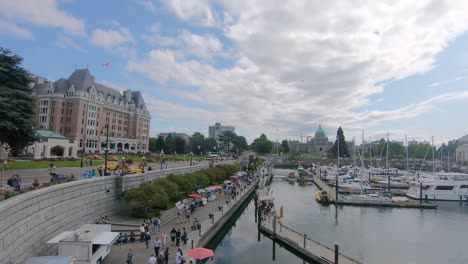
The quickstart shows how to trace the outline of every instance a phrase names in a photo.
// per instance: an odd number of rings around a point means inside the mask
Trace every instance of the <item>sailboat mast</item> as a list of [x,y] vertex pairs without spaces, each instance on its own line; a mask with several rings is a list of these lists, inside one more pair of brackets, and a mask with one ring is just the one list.
[[433,173],[435,173],[435,159],[434,144],[434,138],[432,135],[431,139],[432,151],[433,163],[432,161],[433,169]]
[[388,154],[389,150],[388,152],[389,148],[389,134],[387,131],[387,137],[386,152],[386,162],[387,172],[388,174],[389,166],[389,158],[388,160],[389,156],[389,152]]
[[338,167],[338,171],[340,167],[339,165],[340,153],[340,145],[339,136],[337,133],[337,151],[338,163],[337,161]]
[[277,149],[276,153],[278,157],[279,155],[278,154],[279,150],[278,139],[279,136],[278,131],[278,127],[277,129],[277,134],[276,147],[276,151]]
[[409,171],[409,166],[408,149],[409,145],[408,147],[407,135],[405,133],[405,137],[406,151],[406,170],[408,174]]

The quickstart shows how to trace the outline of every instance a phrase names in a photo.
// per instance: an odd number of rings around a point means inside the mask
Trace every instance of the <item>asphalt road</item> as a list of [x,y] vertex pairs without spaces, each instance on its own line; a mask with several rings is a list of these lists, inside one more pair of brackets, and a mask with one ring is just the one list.
[[[49,174],[51,171],[47,168],[43,168],[39,169],[10,169],[5,170],[5,186],[6,182],[10,176],[17,173],[22,180],[22,185],[31,185],[36,177],[38,177],[40,183],[49,182],[51,178]],[[76,167],[60,168],[56,168],[55,172],[59,174],[66,175],[74,174],[76,179],[81,180],[83,179],[83,174],[84,170],[92,171],[93,169],[96,170],[96,174],[98,174],[97,166],[88,166],[82,168]],[[167,162],[167,169],[181,167],[189,166],[191,163],[184,161],[179,161],[177,162]],[[159,163],[150,163],[149,166],[151,166],[153,170],[160,170],[161,167]],[[208,163],[208,161],[202,161],[194,164],[201,164]],[[166,169],[165,164],[163,168]]]

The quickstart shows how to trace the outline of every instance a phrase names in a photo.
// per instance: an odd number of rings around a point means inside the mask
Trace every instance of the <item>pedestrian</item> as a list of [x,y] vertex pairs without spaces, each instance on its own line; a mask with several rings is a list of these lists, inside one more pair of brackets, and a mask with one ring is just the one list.
[[146,248],[149,249],[149,245],[151,238],[151,237],[149,232],[146,232],[144,239],[145,240]]
[[190,221],[191,212],[188,206],[187,209],[185,211],[186,220],[185,223],[191,222]]
[[176,246],[180,246],[181,234],[181,232],[179,228],[176,233]]
[[190,206],[191,215],[194,215],[195,209],[195,201],[192,201],[191,205]]
[[151,256],[148,261],[147,264],[156,264],[157,263],[157,259],[154,257],[154,254],[151,254]]
[[161,247],[161,240],[160,242],[159,237],[156,237],[156,240],[154,242],[154,246],[155,256],[158,256],[159,255],[159,251]]
[[162,240],[162,247],[165,248],[167,247],[167,234],[163,232],[161,236]]
[[172,245],[174,245],[176,237],[176,232],[175,228],[173,228],[170,233],[170,234]]
[[159,217],[157,217],[153,224],[154,226],[154,231],[156,235],[159,231],[161,227],[160,224],[161,226],[160,222],[161,224]]
[[188,238],[188,237],[185,227],[183,227],[183,231],[181,239],[182,239],[184,245],[185,244],[186,246]]
[[89,162],[90,166],[93,166],[93,163],[92,158]]
[[169,248],[166,248],[164,252],[165,264],[169,264],[169,257],[170,253],[169,252]]
[[161,252],[158,257],[157,260],[157,264],[164,264],[165,258],[163,252]]
[[177,211],[177,217],[178,221],[177,219],[177,224],[181,224],[182,222],[181,213],[179,209]]
[[143,223],[140,227],[140,242],[143,242],[144,240],[145,232],[145,228]]
[[126,259],[127,264],[133,264],[133,260],[134,254],[131,247],[130,247],[127,254],[127,261]]
[[103,169],[101,168],[99,168],[98,171],[100,177],[104,176],[103,175]]
[[86,158],[85,163],[86,168],[88,165],[88,160]]

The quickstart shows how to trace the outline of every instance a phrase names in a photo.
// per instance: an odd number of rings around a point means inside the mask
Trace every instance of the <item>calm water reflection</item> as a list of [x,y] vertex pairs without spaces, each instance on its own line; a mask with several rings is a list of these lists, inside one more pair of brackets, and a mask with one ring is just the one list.
[[[449,202],[440,202],[437,210],[382,208],[348,207],[321,206],[314,201],[316,186],[305,186],[291,185],[281,180],[274,180],[271,187],[274,192],[276,207],[283,205],[285,209],[284,222],[298,231],[306,234],[310,237],[332,247],[335,242],[339,243],[342,252],[365,263],[468,263],[468,251],[466,251],[466,242],[468,238],[468,205]],[[233,263],[303,263],[303,261],[288,251],[276,245],[276,262],[272,258],[273,241],[262,236],[259,243],[257,229],[254,220],[254,207],[252,201],[229,231],[216,248],[215,262],[224,264]],[[285,173],[285,170],[277,170],[276,174]]]

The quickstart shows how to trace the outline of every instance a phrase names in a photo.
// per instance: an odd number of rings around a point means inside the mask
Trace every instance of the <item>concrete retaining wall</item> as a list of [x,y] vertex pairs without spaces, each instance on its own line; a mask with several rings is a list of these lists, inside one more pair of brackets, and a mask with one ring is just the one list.
[[246,194],[242,196],[240,200],[236,202],[237,203],[226,212],[217,220],[216,220],[214,224],[210,226],[208,230],[205,231],[200,239],[197,244],[197,247],[206,247],[208,244],[232,216],[235,212],[237,212],[242,205],[250,200],[252,196],[256,189],[255,184],[251,186],[251,187],[247,192]]
[[145,174],[127,175],[122,177],[118,176],[101,177],[56,185],[16,196],[0,203],[0,264],[14,263],[16,264],[23,263],[28,257],[46,255],[55,255],[57,247],[46,245],[45,242],[64,231],[73,230],[86,223],[95,223],[104,215],[112,216],[118,212],[122,201],[119,197],[123,191],[135,187],[144,182],[151,181],[171,173],[178,174],[196,171],[208,167],[208,164],[150,172]]

